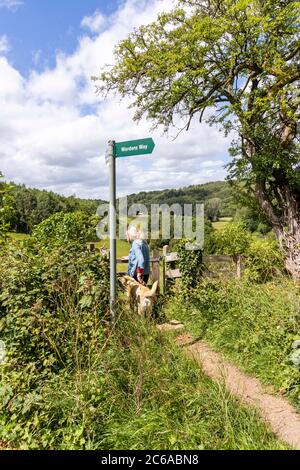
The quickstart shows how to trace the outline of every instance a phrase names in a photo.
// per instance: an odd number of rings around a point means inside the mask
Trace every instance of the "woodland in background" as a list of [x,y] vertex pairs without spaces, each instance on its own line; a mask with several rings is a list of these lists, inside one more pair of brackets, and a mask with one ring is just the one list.
[[[255,206],[249,208],[245,207],[248,201],[239,201],[236,190],[232,188],[228,182],[218,181],[176,189],[167,189],[159,191],[142,192],[130,195],[128,199],[128,206],[135,204],[144,204],[150,213],[152,204],[181,204],[194,204],[203,202],[205,206],[205,214],[208,220],[215,222],[224,217],[229,217],[244,221],[250,231],[258,231],[264,233],[270,230]],[[57,212],[70,213],[80,211],[89,216],[96,215],[97,207],[105,201],[93,199],[83,199],[72,196],[68,197],[44,190],[28,188],[24,185],[16,185],[11,182],[9,194],[11,211],[7,216],[11,231],[28,234],[32,232],[33,228]]]
[[80,210],[88,215],[95,215],[97,208],[101,201],[82,199],[72,196],[68,197],[44,190],[28,188],[24,185],[15,185],[11,182],[11,192],[10,190],[12,211],[10,220],[11,230],[20,233],[24,233],[28,234],[32,232],[33,228],[52,215],[59,212],[68,213],[72,213]]

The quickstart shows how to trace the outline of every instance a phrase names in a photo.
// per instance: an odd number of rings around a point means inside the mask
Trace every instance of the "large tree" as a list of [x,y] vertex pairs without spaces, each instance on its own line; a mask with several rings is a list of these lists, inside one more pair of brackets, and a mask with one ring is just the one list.
[[300,279],[300,182],[298,137],[300,61],[299,20],[300,2],[285,0],[181,0],[172,12],[160,15],[154,23],[137,29],[117,46],[115,54],[116,62],[101,73],[98,89],[101,94],[114,91],[123,96],[132,96],[136,121],[144,115],[156,125],[162,125],[167,129],[172,126],[176,115],[185,120],[185,128],[188,129],[193,118],[206,119],[213,123],[223,126],[226,132],[235,131],[238,136],[231,150],[233,158],[230,170],[231,178],[244,180],[249,196],[253,195],[265,216],[273,228],[285,253],[286,267],[296,279]]

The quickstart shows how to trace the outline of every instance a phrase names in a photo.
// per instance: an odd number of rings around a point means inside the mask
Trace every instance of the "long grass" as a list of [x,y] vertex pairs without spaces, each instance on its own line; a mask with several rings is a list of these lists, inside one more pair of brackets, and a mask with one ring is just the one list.
[[[76,368],[65,367],[48,379],[41,378],[38,388],[27,392],[25,417],[20,416],[20,426],[12,425],[0,414],[2,424],[0,439],[12,442],[14,448],[29,449],[91,449],[95,450],[114,449],[197,450],[206,449],[285,449],[284,445],[277,441],[255,410],[243,406],[229,394],[221,384],[213,383],[192,360],[188,359],[169,337],[158,331],[154,322],[135,316],[123,307],[114,330],[109,332],[105,327],[96,341],[91,341],[86,362],[80,355]],[[74,336],[74,346],[81,354],[82,349]],[[76,323],[76,315],[69,320]],[[96,328],[103,328],[100,323]],[[80,323],[75,327],[80,329]]]
[[[104,349],[100,348],[92,367],[67,376],[63,374],[45,388],[44,406],[52,408],[53,424],[64,417],[66,426],[61,431],[61,442],[55,444],[55,448],[116,449],[172,449],[176,450],[203,449],[285,449],[284,445],[280,444],[268,429],[254,410],[243,406],[228,394],[223,386],[208,379],[194,362],[186,358],[168,337],[158,332],[155,325],[147,320],[133,317],[131,313],[124,311],[113,333],[109,338]],[[80,439],[74,444],[73,433],[80,435]]]

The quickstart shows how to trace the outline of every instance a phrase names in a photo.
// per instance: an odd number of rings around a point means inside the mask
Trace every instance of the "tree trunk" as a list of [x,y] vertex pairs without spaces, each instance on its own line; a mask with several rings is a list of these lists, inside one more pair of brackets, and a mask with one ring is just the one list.
[[276,235],[284,255],[285,266],[287,270],[292,276],[295,281],[300,281],[300,223],[299,212],[295,214],[292,208],[292,203],[288,210],[288,216],[287,225],[280,227],[275,227],[275,233]]
[[300,226],[298,226],[297,232],[293,234],[289,233],[284,233],[284,235],[281,235],[279,239],[280,244],[285,254],[285,266],[288,272],[290,272],[294,280],[300,281]]
[[295,281],[300,281],[300,222],[299,195],[294,193],[291,189],[288,184],[281,185],[280,190],[283,202],[282,208],[282,212],[280,215],[276,215],[271,202],[266,192],[266,186],[265,181],[259,180],[256,185],[256,198],[267,219],[274,230],[284,255],[284,260],[286,269],[292,276]]
[[295,280],[300,281],[300,222],[299,199],[299,195],[293,192],[287,183],[282,189],[283,194],[286,202],[285,206],[284,215],[285,223],[283,228],[280,232],[278,238],[285,255],[285,264],[286,268],[292,275]]

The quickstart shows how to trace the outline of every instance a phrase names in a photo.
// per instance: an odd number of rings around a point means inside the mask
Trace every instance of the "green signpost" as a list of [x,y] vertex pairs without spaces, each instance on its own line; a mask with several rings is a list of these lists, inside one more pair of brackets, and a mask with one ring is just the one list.
[[125,157],[141,155],[152,154],[155,146],[154,142],[152,138],[142,139],[138,140],[115,143],[115,149],[114,153],[116,158],[120,158]]
[[109,215],[110,237],[110,307],[112,323],[113,325],[115,321],[116,286],[116,158],[128,157],[132,156],[152,154],[155,146],[154,142],[152,138],[143,139],[123,142],[116,143],[115,141],[109,141],[106,156],[106,160],[110,168],[109,175],[110,203]]

